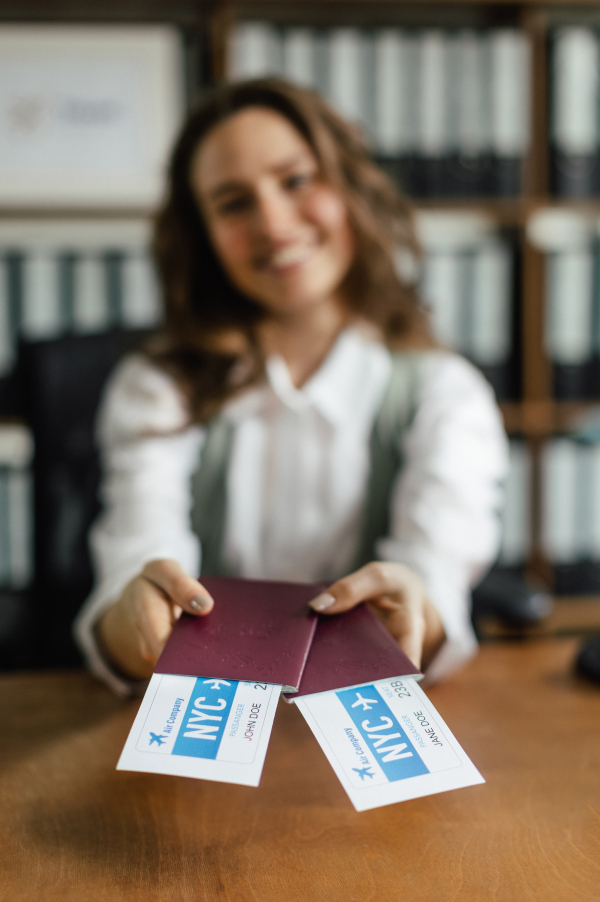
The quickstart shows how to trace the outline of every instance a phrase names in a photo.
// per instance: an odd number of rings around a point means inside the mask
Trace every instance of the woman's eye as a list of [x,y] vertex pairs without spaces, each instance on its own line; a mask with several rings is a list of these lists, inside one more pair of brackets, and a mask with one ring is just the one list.
[[305,173],[297,173],[287,177],[285,180],[285,187],[290,190],[294,190],[308,185],[313,179],[312,175]]
[[218,212],[222,215],[227,215],[245,211],[250,208],[252,201],[250,197],[241,195],[239,196],[232,197],[222,202],[218,207]]

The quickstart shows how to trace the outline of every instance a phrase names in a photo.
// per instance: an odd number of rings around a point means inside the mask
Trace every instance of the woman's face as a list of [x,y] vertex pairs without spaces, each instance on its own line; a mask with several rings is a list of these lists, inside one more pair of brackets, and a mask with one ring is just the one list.
[[345,205],[339,194],[322,180],[316,158],[305,140],[286,118],[269,108],[250,107],[235,114],[215,127],[198,147],[192,162],[192,185],[217,254],[230,279],[243,293],[257,301],[275,316],[294,314],[313,306],[338,300],[337,293],[352,261],[354,245]]

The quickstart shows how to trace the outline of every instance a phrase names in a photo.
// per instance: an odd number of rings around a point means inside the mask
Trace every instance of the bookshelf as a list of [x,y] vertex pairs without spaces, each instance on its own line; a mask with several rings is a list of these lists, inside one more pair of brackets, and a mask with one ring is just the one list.
[[[415,200],[416,208],[424,213],[443,210],[485,215],[516,236],[518,251],[518,314],[520,390],[518,396],[501,404],[507,431],[523,440],[529,449],[531,464],[529,509],[530,545],[527,567],[530,574],[552,587],[554,571],[542,549],[542,456],[547,440],[568,430],[575,420],[590,409],[591,401],[557,399],[553,396],[553,370],[545,346],[545,255],[528,240],[525,229],[534,214],[549,207],[573,210],[585,216],[600,219],[600,197],[574,198],[554,197],[551,192],[549,36],[553,28],[565,24],[600,25],[600,9],[594,0],[530,0],[521,3],[516,0],[297,0],[121,0],[108,0],[100,6],[84,0],[0,0],[0,23],[169,24],[180,32],[184,49],[184,88],[187,102],[193,102],[205,86],[227,78],[231,36],[238,22],[270,22],[279,28],[304,27],[313,29],[344,27],[371,29],[520,29],[528,39],[531,57],[530,141],[521,163],[520,190],[512,197],[425,196]],[[149,213],[143,208],[97,208],[75,209],[58,206],[22,209],[7,207],[0,212],[0,224],[24,218],[42,221],[84,219],[94,222],[141,219]],[[0,424],[19,421],[18,411],[0,420]]]

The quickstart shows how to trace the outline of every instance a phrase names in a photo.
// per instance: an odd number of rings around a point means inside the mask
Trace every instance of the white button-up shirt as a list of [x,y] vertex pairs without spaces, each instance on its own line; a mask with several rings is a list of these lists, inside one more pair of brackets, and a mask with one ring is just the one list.
[[[349,571],[356,545],[369,474],[369,437],[390,372],[391,356],[383,345],[354,328],[344,331],[319,369],[301,389],[295,388],[283,358],[268,359],[266,382],[227,402],[222,411],[235,425],[228,476],[224,558],[239,576],[306,581],[335,580]],[[393,490],[390,534],[377,544],[378,559],[405,563],[421,575],[446,630],[446,642],[427,672],[431,679],[440,678],[469,657],[476,647],[469,616],[470,587],[493,560],[498,547],[501,486],[507,467],[507,445],[492,390],[477,370],[461,357],[445,351],[427,353],[414,420],[402,438],[403,466]],[[190,525],[191,477],[199,463],[206,430],[189,424],[184,399],[173,380],[141,356],[131,356],[118,367],[108,385],[98,422],[105,476],[102,491],[104,512],[92,530],[91,543],[97,576],[96,587],[76,620],[75,633],[92,669],[121,694],[136,689],[113,673],[99,654],[92,630],[98,618],[149,560],[174,557],[193,577],[199,572],[202,551]]]

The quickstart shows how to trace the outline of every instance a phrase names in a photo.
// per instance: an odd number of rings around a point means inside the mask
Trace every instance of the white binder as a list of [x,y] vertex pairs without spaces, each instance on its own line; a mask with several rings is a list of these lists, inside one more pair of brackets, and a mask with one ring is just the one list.
[[591,358],[593,349],[592,320],[593,259],[591,247],[578,250],[567,250],[550,254],[546,260],[546,302],[545,343],[548,354],[557,364],[570,365],[581,365]]
[[400,156],[413,150],[416,142],[415,123],[410,114],[410,99],[415,87],[415,72],[411,70],[411,51],[416,49],[414,38],[410,38],[406,32],[391,28],[380,30],[376,35],[374,41],[374,87],[375,97],[374,142],[377,151],[385,156]]
[[531,462],[526,444],[520,440],[511,440],[509,447],[510,462],[508,475],[505,485],[505,500],[502,515],[502,524],[499,563],[505,566],[519,566],[525,561],[529,552],[530,540],[530,512],[529,508],[530,496]]
[[162,306],[159,286],[152,261],[147,252],[141,250],[138,252],[132,251],[125,256],[122,267],[122,300],[121,323],[126,328],[142,329],[154,327],[160,322],[162,314]]
[[355,28],[340,28],[331,30],[329,41],[329,72],[328,99],[341,115],[353,122],[363,124],[366,120],[367,50],[365,34],[360,30]]
[[58,337],[65,329],[61,300],[59,277],[59,262],[56,253],[50,249],[40,248],[32,248],[25,256],[23,268],[23,286],[21,320],[21,329],[23,337],[28,340],[40,340]]
[[418,148],[421,155],[430,158],[439,158],[445,156],[449,147],[448,124],[447,46],[443,31],[430,30],[422,33],[419,43],[418,94],[419,113],[418,128]]
[[578,156],[594,155],[596,149],[598,136],[598,41],[592,28],[568,27],[557,30],[553,51],[553,74],[554,78],[552,128],[555,144],[564,154]]
[[501,158],[515,158],[525,154],[530,144],[531,57],[529,40],[518,29],[493,29],[490,35],[490,41],[491,142],[494,153]]
[[313,88],[317,87],[315,52],[315,43],[311,30],[306,28],[292,28],[284,30],[282,48],[282,71],[285,78],[294,83],[304,87]]
[[578,482],[579,456],[577,443],[563,437],[548,442],[542,453],[542,543],[544,551],[554,564],[574,564],[581,556],[580,538],[578,527]]
[[511,352],[512,307],[512,274],[513,266],[511,249],[506,243],[497,239],[482,244],[476,251],[472,259],[473,271],[471,281],[470,325],[469,346],[465,350],[474,360],[482,365],[493,366],[501,365],[507,361]]
[[236,26],[232,33],[228,49],[228,74],[231,79],[238,80],[261,77],[267,75],[282,74],[281,42],[275,28],[264,22],[242,22]]

